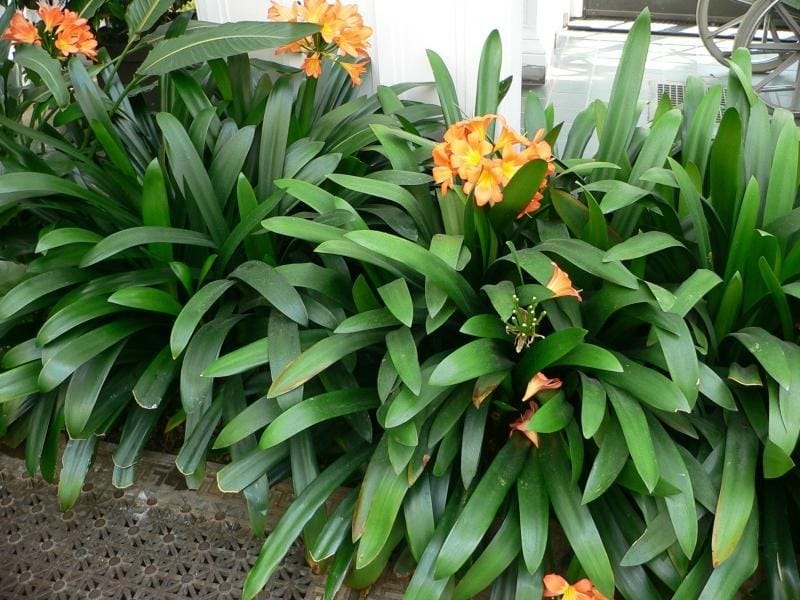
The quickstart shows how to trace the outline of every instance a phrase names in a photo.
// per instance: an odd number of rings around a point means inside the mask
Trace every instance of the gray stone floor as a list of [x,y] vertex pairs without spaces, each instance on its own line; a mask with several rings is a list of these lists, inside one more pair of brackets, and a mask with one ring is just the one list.
[[[624,24],[617,24],[618,31],[608,31],[564,30],[558,35],[553,63],[548,70],[546,84],[531,88],[547,103],[554,103],[556,122],[563,121],[562,140],[578,113],[596,99],[608,100],[626,37]],[[725,82],[728,70],[710,56],[698,38],[685,35],[658,35],[659,24],[655,24],[646,68],[645,77],[639,100],[647,105],[642,114],[642,120],[650,119],[652,107],[656,105],[658,83],[683,84],[689,75],[699,76],[710,83]],[[610,21],[607,25],[610,29],[616,25]],[[593,22],[597,27],[604,24]]]

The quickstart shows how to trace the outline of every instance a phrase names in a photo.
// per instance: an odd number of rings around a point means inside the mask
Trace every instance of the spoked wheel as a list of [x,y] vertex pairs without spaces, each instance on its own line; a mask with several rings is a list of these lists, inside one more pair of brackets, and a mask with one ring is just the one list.
[[760,78],[754,80],[754,87],[764,101],[773,108],[784,108],[800,116],[800,12],[780,0],[756,0],[739,27],[734,44],[735,48],[744,47],[749,48],[754,64],[757,59],[776,63],[769,73]]
[[[696,20],[701,40],[708,51],[717,61],[726,66],[734,48],[734,38],[747,14],[751,2],[742,0],[742,14],[718,25],[712,25],[709,20],[709,7],[712,0],[698,0],[696,12]],[[773,56],[753,57],[752,68],[754,73],[760,73],[769,72],[780,64],[780,58]]]

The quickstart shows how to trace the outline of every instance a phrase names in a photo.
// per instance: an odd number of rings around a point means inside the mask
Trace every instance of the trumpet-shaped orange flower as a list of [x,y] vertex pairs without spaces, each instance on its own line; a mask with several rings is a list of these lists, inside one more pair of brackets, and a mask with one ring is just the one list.
[[362,82],[362,76],[366,70],[369,61],[367,60],[354,63],[346,62],[342,61],[338,61],[339,66],[343,68],[347,72],[350,77],[354,87],[360,85]]
[[[525,208],[519,213],[519,217],[539,209],[542,196],[541,192],[547,184],[547,177],[554,172],[550,146],[543,139],[543,132],[539,132],[533,140],[528,139],[507,125],[505,120],[499,116],[490,114],[454,123],[445,133],[443,142],[436,145],[433,151],[433,176],[435,184],[441,187],[442,194],[446,195],[449,189],[454,187],[458,178],[466,195],[473,194],[476,204],[492,206],[503,200],[503,191],[505,187],[521,167],[532,160],[541,159],[548,163],[547,174]],[[493,142],[489,138],[490,127],[495,122],[500,125],[500,133]]]
[[321,59],[319,55],[315,53],[305,58],[302,67],[307,76],[317,78],[321,75]]
[[62,9],[59,5],[52,5],[43,1],[38,4],[38,14],[46,32],[53,32],[63,20],[64,16]]
[[609,600],[595,588],[590,580],[585,578],[571,585],[562,577],[556,574],[549,574],[544,577],[544,592],[543,596],[546,598],[555,597],[560,597],[564,600]]
[[537,447],[539,446],[539,438],[537,432],[528,430],[528,425],[533,416],[538,408],[535,402],[531,402],[528,409],[520,416],[518,420],[510,424],[511,433],[518,431],[527,437],[529,441]]
[[557,378],[549,378],[541,372],[537,372],[529,381],[522,399],[523,402],[528,401],[541,391],[559,389],[562,385],[562,381]]
[[575,297],[579,301],[583,301],[579,291],[572,286],[571,280],[566,272],[559,268],[556,263],[552,262],[553,270],[553,274],[546,286],[553,294],[553,298],[569,296]]
[[4,40],[8,40],[16,44],[41,44],[41,39],[38,31],[35,25],[29,21],[24,17],[23,13],[18,11],[12,17],[8,27],[0,39]]
[[488,159],[482,158],[477,169],[477,176],[467,180],[464,185],[464,192],[468,194],[474,190],[474,197],[476,202],[479,206],[483,206],[487,204],[492,205],[502,201],[502,166],[495,161]]
[[72,54],[81,54],[93,60],[97,57],[97,42],[92,33],[87,20],[79,16],[76,12],[65,9],[63,12],[63,18],[56,31],[56,36],[55,47],[65,56]]
[[39,27],[25,18],[23,14],[19,12],[13,15],[10,25],[2,38],[10,40],[16,44],[36,44],[42,46],[54,57],[65,57],[75,54],[80,54],[94,61],[97,55],[97,42],[90,28],[87,20],[79,17],[77,13],[63,8],[58,4],[51,4],[43,0],[39,3],[38,14],[42,23]]
[[268,19],[272,21],[291,22],[296,22],[298,19],[298,4],[294,2],[288,6],[282,4],[273,0],[272,5],[268,10]]
[[[315,23],[320,25],[320,32],[277,48],[275,53],[302,53],[307,57],[303,67],[309,77],[319,77],[322,67],[321,58],[327,58],[334,62],[338,62],[338,57],[346,55],[356,58],[368,58],[369,39],[373,29],[365,26],[356,4],[343,4],[338,0],[332,4],[325,0],[305,0],[286,6],[276,0],[272,0],[272,5],[268,12],[268,18],[274,21]],[[346,71],[355,85],[359,85],[368,61],[362,61],[354,63],[339,63]],[[308,58],[312,58],[312,63],[308,63]]]

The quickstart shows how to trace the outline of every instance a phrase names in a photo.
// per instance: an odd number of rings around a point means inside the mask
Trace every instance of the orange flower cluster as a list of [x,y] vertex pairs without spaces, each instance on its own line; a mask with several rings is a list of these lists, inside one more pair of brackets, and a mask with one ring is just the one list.
[[580,580],[574,584],[570,584],[562,577],[556,574],[549,574],[545,576],[543,581],[545,590],[543,595],[545,598],[560,597],[564,600],[608,600],[608,598],[595,588],[590,580],[585,578]]
[[306,57],[302,67],[308,77],[318,78],[322,70],[322,59],[327,58],[338,64],[348,73],[354,86],[362,84],[361,77],[365,71],[369,60],[354,62],[343,62],[340,58],[346,55],[356,59],[368,57],[367,50],[370,46],[368,40],[372,33],[372,28],[364,26],[363,19],[356,4],[343,4],[338,0],[331,4],[324,0],[305,0],[286,6],[276,1],[272,0],[272,5],[268,12],[268,18],[273,21],[315,23],[321,26],[320,32],[276,49],[276,53],[301,53]]
[[76,54],[80,54],[91,60],[95,60],[97,56],[97,42],[86,19],[82,18],[75,12],[64,8],[57,4],[51,4],[43,1],[39,4],[38,13],[40,20],[38,24],[33,23],[25,18],[22,12],[18,12],[13,15],[9,27],[3,35],[2,39],[11,41],[16,44],[34,44],[45,47],[52,55],[66,57]]
[[[491,114],[458,122],[449,127],[444,136],[444,141],[436,145],[433,151],[434,166],[433,177],[436,184],[441,185],[442,195],[455,185],[456,176],[461,180],[465,194],[473,193],[476,203],[480,206],[497,204],[503,200],[503,190],[510,180],[523,165],[535,159],[548,161],[548,176],[554,172],[551,147],[543,138],[544,131],[540,130],[531,141],[507,125],[503,117]],[[542,197],[541,190],[546,186],[546,176],[529,203],[520,213],[519,217],[539,210]],[[493,143],[488,137],[489,127],[495,120],[501,126],[501,132]]]
[[510,424],[511,433],[518,431],[527,437],[529,441],[538,447],[539,443],[538,432],[528,430],[529,423],[538,408],[538,404],[532,400],[539,392],[546,390],[551,390],[560,389],[562,385],[561,380],[556,378],[549,378],[541,372],[537,372],[530,380],[526,388],[522,401],[525,402],[530,400],[528,409],[522,414],[518,420]]

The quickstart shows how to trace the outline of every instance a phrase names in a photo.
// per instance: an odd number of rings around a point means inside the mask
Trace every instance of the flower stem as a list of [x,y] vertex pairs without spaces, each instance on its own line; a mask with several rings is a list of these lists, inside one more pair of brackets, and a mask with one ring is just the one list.
[[312,77],[307,77],[306,79],[302,102],[300,109],[299,120],[299,128],[302,136],[306,136],[310,130],[312,120],[318,80]]

